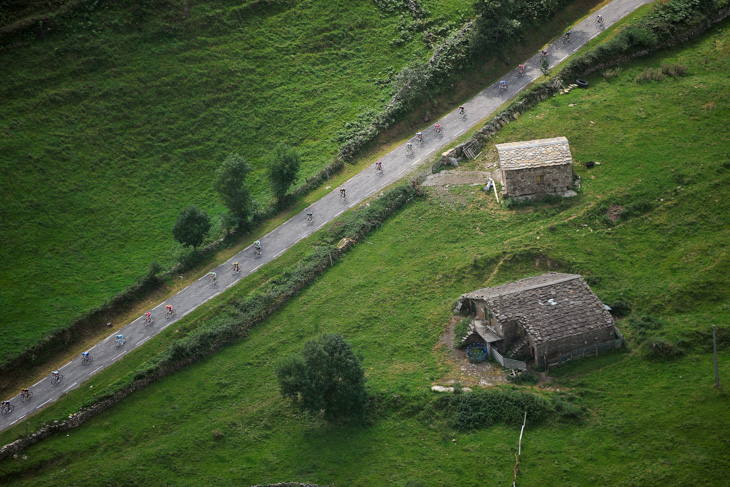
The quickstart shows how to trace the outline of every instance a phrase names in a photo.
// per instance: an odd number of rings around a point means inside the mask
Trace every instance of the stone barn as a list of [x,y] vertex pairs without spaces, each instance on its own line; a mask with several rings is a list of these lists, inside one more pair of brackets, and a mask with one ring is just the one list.
[[564,136],[556,138],[499,144],[496,145],[499,158],[499,172],[503,185],[503,194],[512,197],[526,197],[553,194],[563,195],[573,189],[572,169],[572,159],[568,141]]
[[600,344],[615,340],[617,334],[612,316],[580,275],[557,273],[547,273],[539,276],[525,279],[495,287],[481,289],[462,295],[456,304],[456,312],[470,312],[473,316],[473,331],[483,343],[488,343],[505,355],[533,357],[537,366],[544,366],[547,361],[580,348],[596,345],[596,353]]

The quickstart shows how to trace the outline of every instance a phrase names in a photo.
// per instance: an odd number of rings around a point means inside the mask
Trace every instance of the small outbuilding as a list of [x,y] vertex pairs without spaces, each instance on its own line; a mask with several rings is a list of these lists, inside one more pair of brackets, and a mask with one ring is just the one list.
[[564,136],[554,138],[500,144],[496,145],[499,158],[499,169],[504,195],[512,197],[528,197],[552,194],[567,195],[573,188],[572,167],[573,163],[568,141]]
[[616,341],[618,333],[615,329],[613,317],[580,275],[557,273],[547,273],[542,275],[521,280],[495,287],[481,289],[462,295],[457,302],[455,312],[467,312],[473,315],[473,330],[479,340],[498,350],[504,355],[532,357],[538,366],[543,366],[551,360],[578,349],[594,347],[597,354],[602,344]]

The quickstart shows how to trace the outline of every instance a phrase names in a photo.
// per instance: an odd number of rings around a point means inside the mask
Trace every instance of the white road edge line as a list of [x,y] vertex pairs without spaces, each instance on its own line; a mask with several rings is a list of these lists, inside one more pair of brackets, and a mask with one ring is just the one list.
[[54,399],[48,399],[48,400],[38,406],[36,409],[40,409],[41,408],[45,405],[52,401]]
[[141,346],[143,344],[151,338],[151,336],[147,336],[147,337],[140,341],[137,345],[137,346]]

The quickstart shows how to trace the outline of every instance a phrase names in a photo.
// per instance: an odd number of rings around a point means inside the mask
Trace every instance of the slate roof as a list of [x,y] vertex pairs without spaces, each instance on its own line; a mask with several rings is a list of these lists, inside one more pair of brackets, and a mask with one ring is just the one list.
[[498,152],[500,167],[504,170],[517,170],[521,169],[572,164],[572,158],[567,138],[563,137],[557,137],[555,138],[499,144],[495,145]]
[[484,300],[495,317],[502,322],[516,320],[523,324],[527,332],[537,344],[555,340],[593,330],[598,330],[614,326],[613,318],[580,275],[557,273],[547,273],[542,275],[505,284],[501,286],[486,288],[462,295],[459,299],[460,304],[465,299]]

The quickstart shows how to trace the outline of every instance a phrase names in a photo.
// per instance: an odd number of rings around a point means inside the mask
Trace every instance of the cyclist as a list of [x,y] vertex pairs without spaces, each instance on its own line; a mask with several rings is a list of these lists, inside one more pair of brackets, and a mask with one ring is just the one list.
[[522,76],[523,76],[525,72],[524,68],[524,64],[520,64],[519,67],[519,75]]
[[212,281],[214,284],[217,280],[217,275],[216,273],[211,271],[208,275],[209,277]]
[[55,383],[59,382],[61,379],[59,371],[55,370],[57,371],[52,371],[52,375],[51,380],[52,380],[52,384]]
[[503,79],[501,82],[500,80],[499,86],[500,90],[505,90],[507,89],[507,85],[505,81]]
[[423,142],[423,136],[422,132],[417,132],[416,137],[417,141],[421,143]]
[[152,319],[151,312],[146,312],[144,316],[145,322],[150,323],[152,322]]
[[440,124],[437,123],[434,128],[434,130],[437,134],[441,134],[442,133],[442,129]]
[[408,142],[406,145],[406,154],[413,154],[413,147],[412,143]]
[[465,115],[465,107],[463,105],[458,107],[458,114],[462,116]]
[[234,262],[233,265],[233,271],[236,272],[240,272],[240,267],[238,262]]
[[381,169],[382,171],[382,161],[377,161],[375,164],[376,170],[380,171]]
[[10,401],[4,400],[1,402],[0,411],[4,412],[7,410],[9,413],[10,411]]
[[547,58],[547,54],[548,54],[546,50],[543,49],[541,52],[541,57],[543,58]]
[[602,26],[603,24],[603,16],[600,14],[598,14],[596,20],[597,24]]
[[312,222],[313,220],[313,214],[312,212],[308,212],[306,218],[308,222]]
[[22,388],[20,394],[21,398],[29,399],[30,397],[30,393],[28,388]]
[[339,189],[340,195],[341,198],[346,199],[346,192],[345,188],[341,188]]
[[571,38],[572,31],[570,30],[568,30],[565,34],[565,40],[566,42],[570,42]]
[[81,355],[83,359],[89,359],[90,357],[90,352],[86,351],[87,352],[82,352]]
[[116,342],[120,344],[120,345],[124,343],[124,336],[122,334],[118,334],[117,336],[116,334]]

